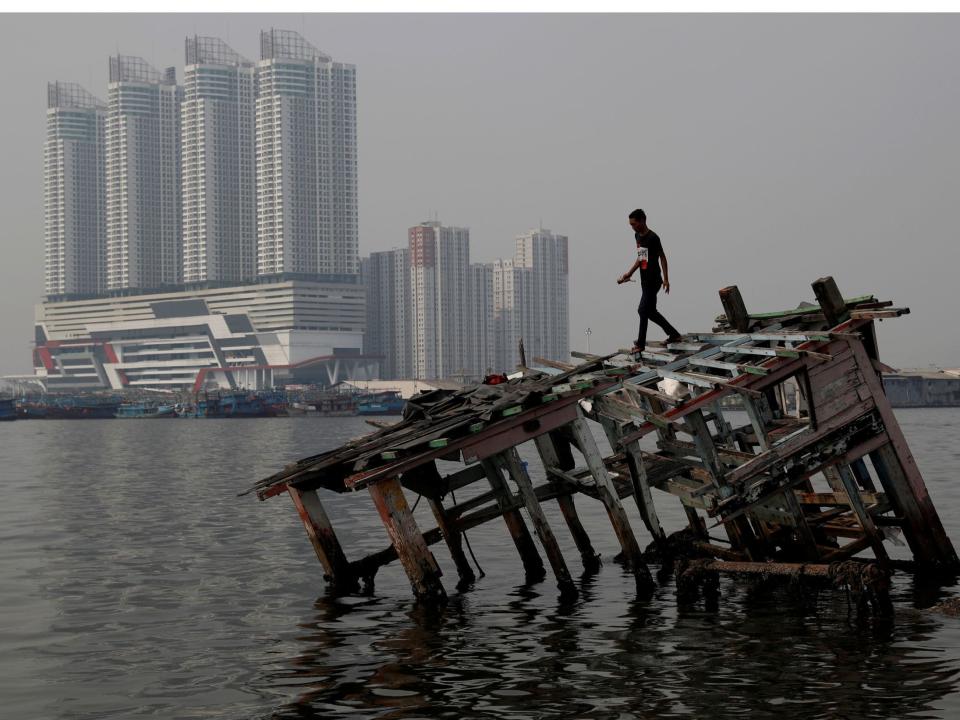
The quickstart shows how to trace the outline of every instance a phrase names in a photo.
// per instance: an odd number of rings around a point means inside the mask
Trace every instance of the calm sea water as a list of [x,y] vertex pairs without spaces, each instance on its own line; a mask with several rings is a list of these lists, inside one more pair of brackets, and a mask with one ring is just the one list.
[[[436,547],[451,601],[442,609],[427,611],[413,604],[406,578],[397,566],[381,570],[372,597],[328,598],[318,564],[288,497],[263,502],[236,494],[293,459],[329,448],[370,429],[359,419],[287,418],[266,420],[36,421],[0,424],[0,717],[11,718],[652,718],[656,717],[945,718],[960,715],[960,621],[923,610],[956,589],[918,586],[908,574],[895,577],[895,620],[852,623],[843,595],[831,592],[800,599],[786,592],[723,579],[719,608],[677,607],[672,582],[659,588],[651,600],[638,600],[630,577],[611,561],[617,544],[601,506],[588,498],[577,502],[595,545],[607,562],[598,574],[580,579],[580,599],[562,604],[551,580],[524,586],[521,566],[501,522],[475,529],[468,537],[485,576],[467,593],[459,594],[445,548]],[[949,533],[960,544],[960,448],[957,443],[960,409],[900,411],[899,417]],[[328,509],[351,558],[382,547],[387,538],[364,495],[326,496]],[[547,508],[574,575],[580,572],[579,557],[553,508]],[[670,497],[655,495],[669,530],[682,526],[682,514]],[[648,540],[633,506],[630,516],[643,544]],[[433,527],[427,508],[417,508],[422,528]]]

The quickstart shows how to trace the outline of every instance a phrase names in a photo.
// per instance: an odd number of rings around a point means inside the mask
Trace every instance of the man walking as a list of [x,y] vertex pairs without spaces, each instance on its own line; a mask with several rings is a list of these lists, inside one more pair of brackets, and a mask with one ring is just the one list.
[[670,286],[667,260],[659,236],[646,225],[646,213],[641,209],[637,209],[629,214],[629,223],[635,232],[637,258],[629,270],[617,280],[618,284],[628,282],[636,271],[640,270],[641,298],[638,308],[638,313],[640,318],[638,335],[633,348],[634,354],[645,350],[648,321],[652,321],[662,328],[667,335],[667,343],[681,340],[681,335],[657,309],[657,294],[662,286],[666,293],[670,293]]

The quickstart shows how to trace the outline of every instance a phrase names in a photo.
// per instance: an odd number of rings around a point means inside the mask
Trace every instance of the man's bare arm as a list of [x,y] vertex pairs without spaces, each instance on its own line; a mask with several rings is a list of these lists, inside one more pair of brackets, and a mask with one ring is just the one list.
[[669,294],[670,288],[667,257],[665,253],[661,249],[660,259],[660,263],[662,271],[664,292]]
[[630,269],[623,275],[618,278],[617,283],[621,284],[629,281],[636,270],[640,267],[641,263],[638,258],[632,265]]

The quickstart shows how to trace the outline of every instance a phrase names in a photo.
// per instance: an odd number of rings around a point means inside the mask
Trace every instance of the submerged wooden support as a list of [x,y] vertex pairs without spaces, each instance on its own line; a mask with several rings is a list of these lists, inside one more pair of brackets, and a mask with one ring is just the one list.
[[852,471],[849,467],[841,465],[837,468],[845,490],[849,504],[869,541],[877,560],[884,564],[888,562],[887,554],[882,542],[882,538],[864,504],[860,494],[860,489]]
[[407,574],[416,597],[420,600],[432,601],[444,599],[446,595],[440,580],[441,571],[428,547],[408,505],[399,480],[395,476],[368,485],[368,491],[379,513],[392,544]]
[[[645,466],[640,448],[639,440],[622,444],[634,492],[633,495],[642,519],[649,533],[661,548],[665,548],[666,536],[658,517],[647,477]],[[614,419],[601,417],[601,422],[611,447],[616,448],[622,443],[624,433],[621,424]]]
[[490,486],[497,494],[497,503],[508,530],[520,556],[525,572],[528,581],[539,581],[547,574],[541,558],[531,535],[521,515],[514,502],[512,494],[504,479],[498,463],[493,458],[488,458],[481,461]]
[[358,580],[353,572],[333,529],[332,525],[315,490],[303,491],[289,485],[288,492],[302,521],[310,541],[331,585],[335,590],[350,593],[358,588]]
[[449,519],[441,501],[433,499],[428,499],[432,512],[449,550],[459,576],[458,588],[462,589],[473,583],[477,578],[463,550],[463,533]]
[[536,533],[546,554],[555,575],[558,587],[563,595],[576,595],[577,591],[564,559],[559,545],[533,489],[533,485],[516,449],[512,448],[498,456],[497,460],[508,473],[518,488],[534,527]]
[[653,587],[653,581],[625,512],[586,420],[580,415],[570,426],[577,444],[580,449],[595,480],[598,494],[605,507],[621,547],[624,562],[634,573],[639,584],[649,587]]
[[[588,534],[583,526],[577,511],[573,495],[562,495],[557,498],[558,506],[581,556],[581,561],[586,572],[594,572],[598,570],[601,564],[599,555],[594,549]],[[551,472],[551,468],[572,469],[572,462],[570,467],[564,467],[556,446],[557,440],[548,432],[536,437],[534,442],[546,470],[547,478],[550,482],[557,483],[557,479]]]

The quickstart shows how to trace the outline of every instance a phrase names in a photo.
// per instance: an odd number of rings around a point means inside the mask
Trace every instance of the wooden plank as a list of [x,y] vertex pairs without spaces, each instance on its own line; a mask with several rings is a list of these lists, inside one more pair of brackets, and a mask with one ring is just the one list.
[[[825,506],[849,506],[850,502],[846,490],[838,492],[823,493],[811,492],[795,491],[795,495],[800,503],[804,505]],[[883,493],[869,492],[861,491],[860,495],[862,502],[869,505],[874,505],[886,502],[886,497]]]
[[351,571],[350,565],[340,544],[327,514],[315,490],[302,491],[290,485],[288,491],[306,531],[309,539],[324,570],[328,581],[337,591],[352,592],[358,588],[357,578]]
[[499,463],[509,474],[518,488],[534,527],[536,533],[540,540],[555,575],[558,587],[563,595],[576,595],[577,591],[565,562],[559,545],[533,489],[532,483],[515,448],[511,448],[496,457],[494,461]]
[[590,429],[583,417],[579,416],[571,425],[575,441],[580,449],[595,480],[600,498],[606,509],[615,533],[621,546],[625,563],[634,572],[638,583],[648,588],[653,588],[653,582],[648,569],[642,558],[642,554],[626,515]]
[[878,532],[872,518],[866,509],[853,473],[847,465],[840,465],[838,471],[846,492],[851,508],[856,516],[863,530],[870,540],[871,546],[878,561],[884,564],[888,562],[888,557],[882,541],[882,537]]
[[738,287],[734,285],[723,288],[719,291],[720,300],[723,307],[726,318],[732,328],[739,332],[748,332],[750,324],[750,317]]
[[936,511],[915,460],[904,437],[878,377],[862,344],[852,342],[851,346],[859,366],[890,440],[889,444],[871,454],[871,458],[887,494],[891,501],[904,517],[904,534],[918,563],[922,566],[937,566],[953,569],[960,567],[960,561]]
[[813,282],[812,287],[818,303],[829,326],[833,327],[850,318],[846,302],[842,296],[833,277],[827,276]]
[[441,571],[427,545],[410,510],[398,479],[395,477],[382,480],[368,486],[368,491],[372,498],[397,555],[407,574],[415,595],[419,600],[434,601],[445,598],[446,594],[440,581]]
[[[639,443],[635,442],[628,444],[623,448],[634,491],[633,495],[642,519],[648,531],[661,548],[666,548],[666,535],[659,521],[647,476],[646,469]],[[616,447],[623,434],[622,426],[614,421],[600,422],[612,447]]]
[[520,513],[516,508],[513,502],[512,494],[503,478],[499,464],[491,458],[481,461],[492,489],[497,493],[497,502],[509,533],[521,558],[528,581],[536,581],[542,579],[546,573],[544,565],[531,535]]
[[[590,539],[578,515],[573,495],[562,495],[557,498],[558,505],[573,539],[579,551],[584,568],[588,572],[596,572],[600,566],[599,554],[594,550]],[[559,454],[553,437],[548,433],[535,438],[535,443],[542,462],[546,470],[548,481],[557,482],[556,476],[552,470],[559,468],[561,464]]]
[[569,371],[574,369],[578,366],[571,364],[562,362],[541,357],[533,357],[533,364],[565,371]]
[[459,578],[458,589],[463,590],[476,581],[476,576],[463,550],[463,539],[462,532],[452,523],[448,521],[448,517],[441,501],[437,499],[427,498],[438,527],[441,531],[455,565]]

